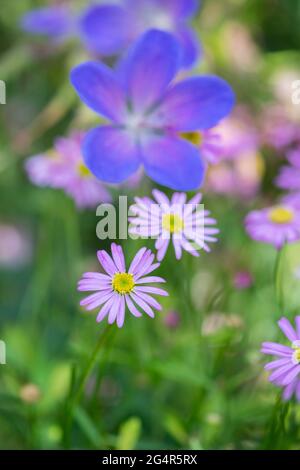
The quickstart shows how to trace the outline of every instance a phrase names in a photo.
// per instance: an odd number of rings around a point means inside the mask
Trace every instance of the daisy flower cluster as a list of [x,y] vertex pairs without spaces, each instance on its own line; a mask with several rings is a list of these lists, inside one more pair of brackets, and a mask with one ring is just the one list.
[[208,164],[216,162],[221,151],[220,137],[214,127],[231,112],[235,101],[234,94],[229,84],[221,78],[213,75],[184,75],[181,70],[190,68],[201,56],[201,46],[189,23],[198,10],[199,0],[124,0],[116,4],[93,4],[78,13],[65,4],[31,11],[24,16],[21,23],[27,33],[44,36],[52,43],[61,44],[74,37],[79,38],[93,58],[74,67],[70,74],[70,81],[81,102],[99,116],[98,127],[55,140],[53,151],[30,157],[25,164],[28,175],[33,184],[62,189],[74,199],[78,207],[91,207],[110,200],[110,195],[104,184],[123,185],[143,172],[156,183],[177,191],[170,197],[156,189],[152,190],[154,199],[136,197],[131,209],[131,235],[156,237],[155,248],[156,254],[145,248],[138,251],[127,272],[122,247],[112,243],[111,256],[103,250],[98,251],[98,258],[105,273],[85,273],[78,285],[80,291],[96,291],[80,303],[88,310],[102,306],[96,321],[102,321],[107,315],[109,324],[116,322],[119,327],[123,326],[126,308],[135,316],[141,316],[139,308],[153,318],[153,309],[160,309],[159,304],[149,294],[166,295],[165,291],[145,284],[165,280],[145,275],[158,268],[172,242],[176,258],[181,259],[183,250],[198,258],[200,250],[210,251],[210,244],[217,241],[216,221],[204,207],[199,205],[203,196],[198,192],[187,204],[187,196],[183,191],[198,190],[204,181]]
[[147,275],[158,268],[165,255],[171,239],[176,258],[181,259],[183,250],[198,258],[200,250],[210,251],[209,243],[216,242],[219,231],[216,227],[216,220],[210,217],[209,211],[203,209],[203,205],[199,205],[202,198],[201,193],[195,196],[185,205],[187,197],[185,193],[174,193],[171,200],[162,192],[156,189],[152,191],[154,199],[136,197],[136,204],[132,205],[129,211],[135,215],[128,218],[131,224],[130,233],[136,235],[147,238],[156,238],[155,248],[158,252],[154,253],[145,247],[138,251],[129,268],[128,272],[126,271],[124,254],[122,248],[114,243],[111,246],[112,258],[104,249],[98,252],[98,259],[105,273],[86,272],[78,284],[78,291],[97,291],[81,301],[81,306],[89,311],[103,305],[97,317],[98,323],[108,316],[108,323],[116,322],[118,327],[123,327],[125,315],[125,306],[134,317],[140,317],[141,313],[137,310],[137,306],[153,319],[154,313],[152,309],[161,310],[161,306],[148,294],[167,295],[167,292],[159,288],[145,285],[158,282],[165,282],[165,278],[148,276]]
[[[171,194],[154,188],[151,196],[135,196],[128,219],[130,236],[154,239],[152,250],[145,246],[136,251],[130,264],[126,264],[126,252],[118,243],[111,243],[110,252],[103,249],[98,250],[99,272],[85,272],[78,283],[78,291],[89,294],[79,303],[87,311],[97,309],[96,321],[123,327],[127,313],[137,318],[147,315],[152,318],[163,308],[156,298],[169,296],[168,291],[159,286],[168,280],[157,275],[161,263],[172,250],[179,261],[185,251],[197,259],[202,250],[207,253],[218,240],[217,222],[202,203],[201,187],[218,194],[234,196],[245,202],[257,195],[265,170],[260,151],[262,144],[283,152],[289,160],[276,179],[276,186],[289,192],[271,207],[251,211],[245,219],[245,230],[253,240],[271,244],[279,251],[285,244],[300,241],[300,146],[299,129],[293,120],[282,119],[281,110],[267,109],[263,112],[262,132],[258,130],[250,111],[240,106],[234,110],[235,96],[229,83],[216,75],[199,75],[189,71],[202,59],[202,45],[190,25],[199,8],[199,0],[121,0],[112,3],[104,0],[101,4],[92,3],[79,11],[64,3],[31,11],[22,18],[21,27],[29,34],[42,36],[53,46],[58,47],[75,38],[87,51],[87,60],[72,67],[69,82],[78,98],[78,104],[93,112],[96,126],[55,140],[53,150],[33,156],[27,160],[25,166],[29,179],[36,185],[62,189],[73,198],[78,208],[88,208],[112,200],[106,184],[136,186],[142,172],[153,182],[169,189]],[[300,402],[300,317],[296,316],[294,329],[286,317],[279,320],[279,326],[290,342],[290,346],[269,342],[263,343],[261,352],[277,358],[264,367],[272,372],[268,380],[283,389],[284,401],[295,395]],[[234,280],[235,289],[246,289],[254,283],[249,271],[239,271]],[[165,324],[176,329],[180,322],[176,310],[170,310]],[[204,334],[212,330],[211,325],[204,324]],[[187,190],[195,192],[188,201]],[[214,321],[221,316],[215,313]]]

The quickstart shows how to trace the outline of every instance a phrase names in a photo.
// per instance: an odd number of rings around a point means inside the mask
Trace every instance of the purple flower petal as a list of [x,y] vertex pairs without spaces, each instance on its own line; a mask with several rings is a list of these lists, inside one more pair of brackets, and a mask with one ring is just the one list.
[[157,259],[158,261],[162,261],[167,251],[170,241],[169,239],[164,239],[166,240],[159,240],[162,242],[156,244],[157,254]]
[[134,27],[128,10],[118,5],[94,5],[87,9],[80,21],[79,28],[84,41],[90,49],[104,56],[117,54],[124,48],[127,46]]
[[116,320],[118,328],[120,328],[123,326],[125,318],[125,300],[124,296],[121,296],[121,298]]
[[[295,367],[293,363],[291,362],[287,364],[280,367],[274,372],[270,375],[269,380],[272,382],[277,379],[282,375],[289,376],[289,372]],[[286,384],[289,383],[288,381]],[[282,384],[284,382],[283,380]]]
[[149,251],[151,250],[146,250],[148,249],[144,247],[140,249],[136,254],[130,265],[128,272],[134,275],[138,266],[146,253],[148,253],[148,257],[149,255]]
[[108,253],[104,250],[100,250],[97,252],[97,256],[99,261],[103,268],[110,276],[114,276],[115,273],[119,271],[118,270],[114,262]]
[[199,7],[200,1],[198,0],[158,0],[160,4],[169,8],[169,11],[173,11],[174,16],[175,16],[180,19],[185,19],[190,17],[194,15],[197,11]]
[[294,366],[294,368],[287,374],[282,382],[283,385],[287,385],[297,377],[297,376],[300,372],[300,365],[296,366]]
[[154,197],[158,203],[158,204],[163,205],[169,206],[170,205],[170,201],[168,197],[161,191],[157,189],[154,189],[152,192],[152,193]]
[[182,56],[181,63],[182,67],[188,68],[192,66],[198,58],[202,55],[202,50],[199,41],[195,32],[191,28],[183,27],[179,27],[176,33],[176,36],[182,48]]
[[216,76],[202,76],[189,78],[174,85],[166,94],[163,99],[161,104],[152,116],[152,121],[179,131],[190,131],[200,129],[206,129],[215,126],[220,120],[228,115],[233,107],[235,99],[233,91],[226,81]]
[[282,358],[284,359],[280,359],[267,363],[264,367],[265,370],[270,370],[275,369],[282,366],[287,364],[290,363],[290,358]]
[[132,315],[138,318],[139,317],[143,316],[142,315],[136,307],[128,295],[125,296],[126,300],[127,306]]
[[106,302],[100,310],[97,316],[96,320],[98,323],[102,321],[107,315],[112,307],[115,300],[114,295],[112,295],[110,299]]
[[24,15],[21,21],[21,25],[24,30],[30,33],[54,37],[62,36],[68,33],[71,29],[73,22],[71,15],[69,10],[61,6],[52,6],[54,7],[36,9],[31,11]]
[[136,279],[138,279],[143,276],[146,271],[151,267],[154,260],[154,255],[149,249],[149,252],[145,254],[143,258],[141,260],[135,271],[136,271],[135,275]]
[[300,380],[298,380],[296,390],[296,397],[298,402],[300,402]]
[[110,278],[107,274],[98,273],[94,272],[86,272],[83,274],[83,278],[87,279],[91,279],[108,280],[109,282]]
[[297,382],[296,380],[295,380],[285,387],[284,391],[282,396],[284,401],[288,401],[292,396],[296,388]]
[[111,282],[107,281],[95,281],[91,282],[90,280],[86,280],[85,282],[84,280],[78,282],[77,290],[82,292],[87,291],[101,291],[105,290],[111,286]]
[[278,322],[278,324],[280,328],[288,339],[292,342],[293,342],[299,339],[294,329],[290,323],[286,318],[281,318]]
[[136,296],[144,301],[149,305],[154,308],[160,311],[161,309],[162,311],[162,306],[151,296],[145,293],[135,291]]
[[157,295],[166,296],[170,295],[168,293],[168,292],[163,289],[155,287],[144,286],[142,287],[135,287],[135,292],[149,293]]
[[154,318],[155,315],[153,311],[149,305],[142,299],[132,292],[130,295],[130,296],[135,303],[141,308],[145,311],[146,314],[152,318]]
[[102,292],[98,292],[87,297],[80,302],[80,305],[85,307],[86,310],[89,311],[94,309],[105,303],[106,301],[110,299],[114,292],[110,289],[107,293]]
[[97,178],[104,181],[112,183],[121,183],[138,170],[140,164],[140,160],[137,147],[129,135],[124,131],[120,129],[108,126],[102,126],[89,131],[85,139],[83,147],[83,154],[86,165]]
[[176,40],[171,34],[156,30],[150,30],[144,34],[135,42],[119,65],[118,69],[118,73],[123,83],[128,96],[132,104],[133,110],[135,113],[144,112],[155,104],[162,96],[171,80],[173,79],[179,67],[180,49]]
[[126,110],[124,94],[111,69],[101,62],[93,62],[91,61],[80,64],[73,69],[70,76],[71,82],[82,101],[89,107],[97,113],[116,122],[121,122],[124,117]]
[[300,316],[296,316],[295,319],[296,328],[297,334],[298,339],[300,340]]
[[262,347],[261,352],[266,353],[264,354],[272,355],[285,356],[289,357],[293,354],[293,349],[289,347],[282,345],[278,343],[270,342],[264,342],[263,344],[262,342]]
[[187,141],[176,137],[162,136],[152,136],[148,140],[143,142],[141,152],[146,174],[152,179],[158,183],[176,190],[186,191],[196,189],[202,184],[204,177],[205,167],[201,159],[199,151],[196,147]]
[[116,266],[120,272],[124,272],[126,271],[124,254],[121,246],[114,243],[112,243],[111,248],[111,249],[113,260]]
[[166,281],[166,280],[160,277],[156,276],[150,276],[148,277],[141,278],[135,282],[137,283],[135,284],[155,283],[165,283]]
[[110,310],[108,318],[108,322],[109,324],[113,324],[115,322],[120,308],[121,302],[122,297],[120,295],[116,294],[114,294],[114,301]]

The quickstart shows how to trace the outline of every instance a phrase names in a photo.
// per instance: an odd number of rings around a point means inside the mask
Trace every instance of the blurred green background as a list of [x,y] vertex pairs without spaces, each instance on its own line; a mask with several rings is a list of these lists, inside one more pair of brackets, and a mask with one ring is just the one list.
[[[205,203],[217,219],[221,232],[220,241],[211,252],[194,259],[186,254],[179,263],[170,252],[160,269],[160,274],[167,278],[170,295],[164,302],[164,309],[154,320],[144,317],[140,321],[128,316],[124,328],[120,331],[114,326],[88,381],[83,397],[75,411],[71,439],[73,449],[177,449],[300,449],[300,409],[296,404],[284,405],[279,402],[279,391],[269,383],[263,369],[265,359],[259,352],[261,341],[281,338],[275,321],[284,313],[290,318],[300,311],[300,282],[292,274],[300,263],[300,247],[296,245],[288,248],[280,268],[280,277],[283,287],[283,312],[277,303],[273,275],[276,253],[272,247],[255,243],[244,233],[243,218],[250,209],[270,202],[278,194],[271,182],[283,160],[283,155],[273,155],[262,149],[266,167],[261,189],[254,199],[243,202],[237,198],[206,194]],[[0,79],[7,83],[7,104],[0,107],[0,339],[5,341],[7,349],[7,365],[0,365],[0,449],[61,449],[66,446],[63,437],[72,373],[77,379],[105,325],[96,323],[94,313],[84,313],[79,307],[80,296],[76,291],[76,282],[84,271],[98,269],[95,252],[100,246],[109,247],[96,238],[97,219],[94,211],[78,212],[70,199],[60,191],[33,187],[24,171],[24,158],[51,148],[55,136],[66,134],[74,125],[83,126],[95,117],[85,114],[68,81],[69,69],[87,55],[75,41],[54,52],[48,45],[23,33],[18,26],[21,16],[32,8],[49,4],[45,1],[21,0],[0,0]],[[236,91],[238,102],[247,105],[256,119],[265,103],[276,102],[272,78],[281,71],[290,70],[300,73],[300,0],[206,0],[193,23],[204,45],[205,59],[200,66],[201,71],[212,71],[226,78]],[[247,270],[254,279],[248,289],[236,289],[234,283],[236,272]],[[129,261],[140,246],[140,242],[122,242]],[[131,201],[136,193],[149,194],[150,184],[147,180],[139,190],[126,190]],[[180,321],[172,328],[167,320],[169,313],[176,311]]]

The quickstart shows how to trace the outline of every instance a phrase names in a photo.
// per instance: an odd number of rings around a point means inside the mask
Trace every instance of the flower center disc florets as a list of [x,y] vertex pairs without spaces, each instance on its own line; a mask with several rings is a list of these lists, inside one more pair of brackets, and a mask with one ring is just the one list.
[[299,364],[300,362],[300,340],[297,340],[293,342],[292,347],[294,350],[294,354],[293,352],[292,359],[294,364]]
[[163,229],[171,233],[179,233],[183,230],[184,226],[184,222],[182,218],[177,214],[174,214],[170,213],[168,214],[164,214],[162,218],[162,225]]
[[289,209],[282,206],[278,206],[270,211],[269,215],[269,219],[273,222],[279,224],[283,224],[291,222],[294,218],[294,214],[293,214],[292,210]]
[[180,134],[180,136],[191,143],[196,146],[200,146],[202,143],[203,138],[201,132],[197,131],[190,131],[188,132],[184,132]]
[[90,170],[81,162],[79,162],[77,166],[77,168],[78,174],[82,177],[90,177],[91,175]]
[[128,273],[116,273],[113,278],[112,281],[112,286],[114,290],[115,291],[122,295],[128,294],[131,293],[134,288],[135,284],[133,275]]

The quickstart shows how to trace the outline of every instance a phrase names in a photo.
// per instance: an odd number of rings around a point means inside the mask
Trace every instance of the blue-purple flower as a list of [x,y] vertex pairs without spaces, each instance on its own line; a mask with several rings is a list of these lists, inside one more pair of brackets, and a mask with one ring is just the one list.
[[25,15],[21,21],[22,28],[29,33],[41,35],[52,39],[61,40],[70,36],[79,37],[89,50],[103,56],[113,56],[122,53],[139,35],[152,28],[170,32],[176,37],[181,47],[181,66],[186,67],[191,66],[199,55],[200,49],[199,42],[193,30],[189,27],[188,22],[196,12],[199,6],[199,0],[122,0],[117,3],[95,4],[86,8],[81,13],[77,14],[67,7],[60,5],[32,10]]
[[192,29],[188,26],[188,22],[196,12],[199,6],[199,0],[122,0],[119,4],[111,5],[107,4],[91,6],[82,16],[80,20],[80,32],[90,50],[100,53],[102,56],[119,54],[138,37],[146,31],[153,28],[172,33],[178,40],[182,47],[182,65],[188,67],[192,65],[198,57],[200,49],[198,40]]
[[33,10],[24,15],[21,21],[21,25],[24,31],[34,34],[49,37],[55,40],[60,40],[74,34],[76,21],[71,12],[67,7],[60,5],[56,5],[58,6],[46,7]]
[[198,188],[202,183],[204,176],[204,167],[199,148],[182,137],[181,133],[211,128],[230,112],[234,103],[234,95],[230,86],[223,80],[215,76],[196,76],[172,83],[180,66],[180,47],[172,34],[150,29],[131,46],[114,71],[101,62],[86,62],[74,68],[71,74],[71,81],[81,100],[94,111],[111,122],[89,131],[83,145],[83,153],[86,165],[100,180],[112,183],[119,183],[125,180],[143,165],[147,175],[158,183],[176,190],[186,191]]

